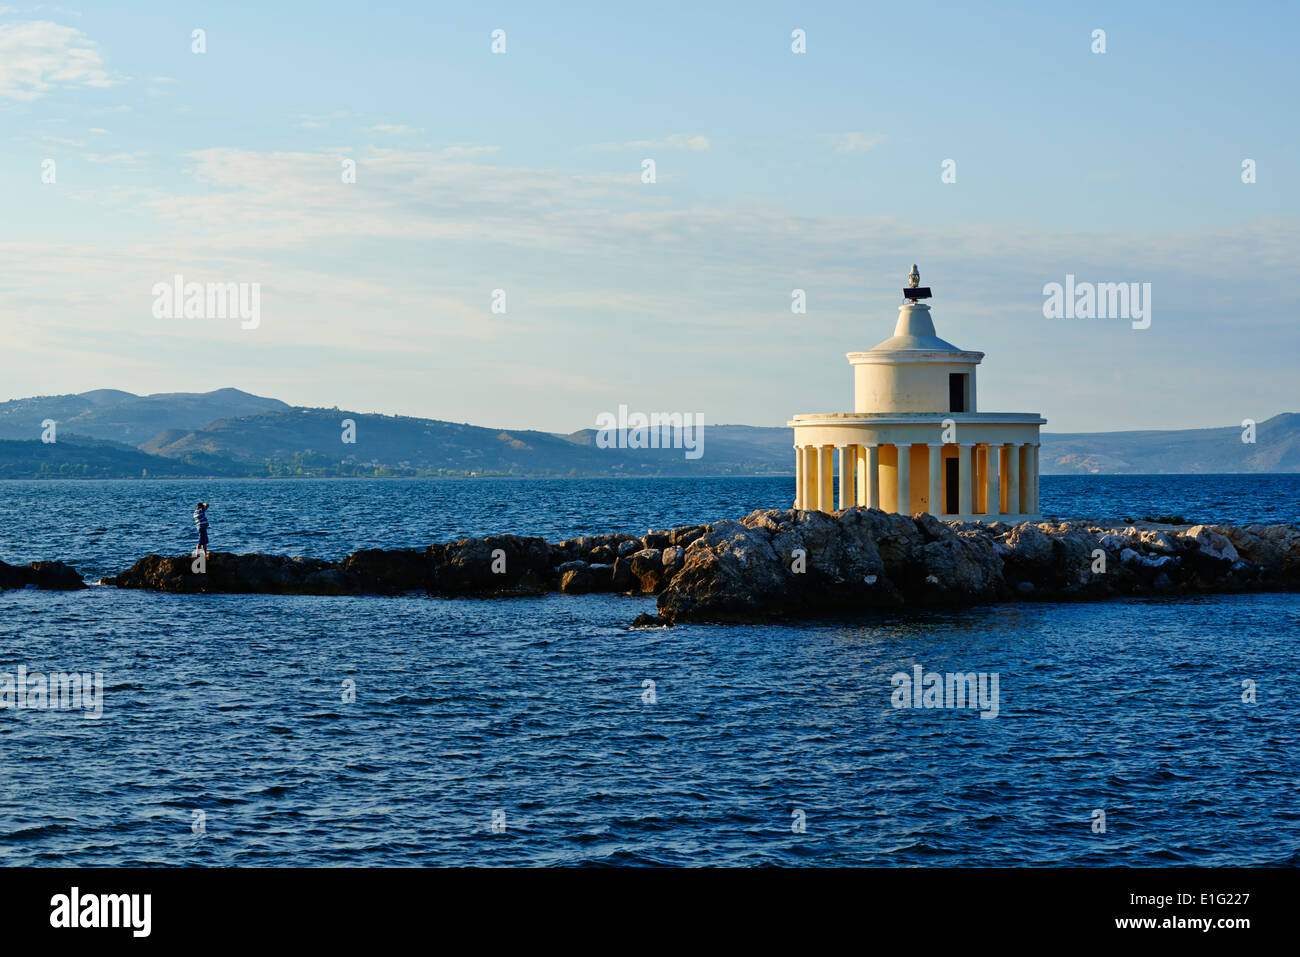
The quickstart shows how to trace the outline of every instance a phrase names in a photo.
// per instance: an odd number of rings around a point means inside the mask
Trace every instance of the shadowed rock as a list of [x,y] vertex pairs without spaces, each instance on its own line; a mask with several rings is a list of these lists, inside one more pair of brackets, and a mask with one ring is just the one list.
[[620,557],[617,563],[626,563],[628,580],[634,590],[644,594],[656,594],[663,589],[668,579],[668,575],[664,565],[662,551],[657,548],[644,548],[634,552],[625,558]]
[[9,589],[22,589],[33,587],[42,590],[54,590],[63,591],[85,589],[87,586],[76,569],[60,561],[35,561],[26,566],[11,566],[0,560],[0,590]]
[[560,589],[567,593],[576,594],[614,591],[613,566],[609,564],[596,564],[580,561],[569,561],[558,566]]
[[399,594],[412,591],[429,591],[434,583],[431,550],[392,550],[371,549],[355,552],[342,562],[341,570],[348,578],[369,591],[381,594]]
[[447,594],[461,594],[543,590],[551,586],[552,547],[542,538],[504,535],[478,539],[465,539],[451,544],[435,544],[428,549],[432,571],[432,590]]
[[117,575],[103,580],[104,585],[181,593],[252,593],[338,595],[362,591],[355,579],[342,571],[340,564],[319,559],[256,554],[242,555],[214,552],[209,555],[202,572],[195,572],[195,558],[150,555],[137,561],[131,568]]

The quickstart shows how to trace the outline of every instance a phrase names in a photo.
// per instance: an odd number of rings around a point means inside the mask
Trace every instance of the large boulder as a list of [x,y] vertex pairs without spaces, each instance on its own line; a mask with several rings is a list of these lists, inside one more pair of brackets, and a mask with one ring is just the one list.
[[932,604],[967,604],[995,600],[1003,580],[1002,574],[1003,564],[1001,558],[995,553],[991,542],[981,537],[955,535],[950,539],[932,541],[922,547],[922,557],[925,573],[923,580],[927,596]]
[[[851,509],[835,516],[803,510],[762,510],[735,522],[711,523],[686,549],[684,566],[670,578],[659,599],[659,616],[666,621],[749,621],[777,615],[895,605],[903,600],[903,590],[922,590],[927,574],[922,550],[927,540],[914,519],[866,509]],[[997,582],[996,571],[978,572],[967,566],[960,575],[947,568],[937,568],[958,582],[953,593],[991,594]],[[948,538],[948,545],[973,563],[992,554],[990,549],[964,545],[951,531],[930,530]]]
[[1140,533],[1140,540],[1148,549],[1166,554],[1174,554],[1178,549],[1174,540],[1169,534],[1161,530],[1145,530]]
[[[356,552],[344,559],[340,573],[352,579],[359,590],[381,594],[397,594],[413,591],[429,591],[433,585],[431,552],[427,550],[392,550],[370,549]],[[342,584],[345,579],[329,578]]]
[[646,548],[631,554],[626,560],[633,590],[646,594],[656,594],[661,591],[668,581],[668,574],[663,562],[662,552],[658,549]]
[[1204,525],[1196,525],[1183,532],[1180,537],[1195,543],[1202,555],[1212,559],[1234,563],[1239,560],[1240,556],[1230,540],[1225,536]]
[[669,534],[670,544],[675,546],[686,547],[690,545],[703,534],[705,526],[699,525],[684,526],[673,529]]
[[1073,599],[1096,598],[1128,589],[1134,580],[1132,572],[1126,570],[1128,553],[1142,554],[1129,546],[1146,547],[1138,537],[1092,528],[1081,522],[1069,522],[1056,525],[1023,523],[1014,527],[995,544],[995,550],[1004,562],[1003,574],[1009,591],[1042,599],[1068,598]]
[[679,546],[668,546],[663,549],[661,553],[661,560],[665,570],[665,577],[670,578],[679,569],[684,565],[685,555],[685,549]]
[[[886,567],[878,543],[884,541],[888,549],[894,540],[890,536],[896,528],[907,528],[911,535],[910,546],[916,546],[922,542],[911,519],[899,515],[902,524],[892,523],[888,516],[877,510],[851,509],[835,517],[818,512],[799,510],[754,512],[741,521],[744,526],[767,532],[773,552],[795,574],[800,590],[832,596],[836,593],[857,595],[862,584],[874,584],[886,577]],[[908,557],[915,558],[918,553],[911,547]]]
[[626,555],[643,547],[639,538],[629,533],[609,533],[596,535],[588,535],[564,541],[550,547],[554,556],[553,563],[557,565],[569,561],[578,560],[593,564],[613,564],[620,555]]
[[502,535],[476,539],[465,539],[452,543],[431,545],[428,549],[433,589],[440,593],[452,595],[458,594],[540,590],[546,588],[551,577],[551,546],[542,538]]
[[773,549],[765,530],[750,528],[739,522],[731,520],[708,525],[686,550],[684,564],[659,597],[659,617],[672,621],[754,621],[802,607],[802,599],[793,581],[795,576]]
[[593,564],[581,561],[570,561],[562,564],[556,568],[560,591],[576,594],[592,592],[610,592],[615,590],[614,567],[609,564]]
[[1222,535],[1230,541],[1241,558],[1259,567],[1269,579],[1288,584],[1300,584],[1300,528],[1294,525],[1263,525],[1253,524],[1245,527],[1225,526],[1211,526],[1211,530]]
[[41,590],[55,590],[62,591],[83,589],[87,587],[80,574],[72,567],[60,561],[35,561],[26,566],[11,566],[0,560],[0,590],[35,588]]
[[649,530],[646,535],[641,538],[641,544],[646,549],[662,550],[669,547],[672,544],[670,531],[659,531]]
[[1038,526],[1027,522],[1014,527],[1007,535],[1004,542],[1008,550],[1006,561],[1009,566],[1033,569],[1045,567],[1052,560],[1053,554],[1052,539]]

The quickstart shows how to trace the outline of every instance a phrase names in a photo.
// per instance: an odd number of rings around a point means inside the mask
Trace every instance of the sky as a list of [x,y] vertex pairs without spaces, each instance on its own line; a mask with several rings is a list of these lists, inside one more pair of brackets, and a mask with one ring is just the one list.
[[[1295,4],[1114,3],[1054,4],[671,3],[459,4],[184,3],[171,1],[0,7],[0,399],[114,388],[143,394],[233,387],[299,404],[561,432],[591,427],[601,411],[700,412],[706,422],[783,426],[792,414],[852,410],[852,372],[844,356],[890,337],[909,268],[918,263],[940,337],[986,355],[979,372],[980,411],[1041,412],[1050,432],[1225,426],[1300,409],[1300,243]],[[1044,316],[1045,285],[1075,281],[1150,284],[1150,323]],[[257,284],[259,319],[159,314],[157,286],[184,282]],[[806,313],[792,310],[794,290],[804,290]]]

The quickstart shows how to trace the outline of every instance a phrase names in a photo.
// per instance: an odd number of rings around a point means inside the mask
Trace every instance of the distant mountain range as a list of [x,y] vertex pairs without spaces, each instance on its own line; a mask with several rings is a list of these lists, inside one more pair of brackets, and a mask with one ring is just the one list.
[[1043,433],[1039,467],[1043,473],[1074,474],[1102,473],[1133,474],[1300,472],[1300,413],[1282,413],[1257,423],[1252,442],[1242,441],[1246,433],[1242,426],[1185,430],[1163,430],[1060,434]]
[[[229,388],[206,393],[168,393],[140,396],[114,389],[0,402],[0,478],[116,477],[439,476],[546,476],[792,475],[792,433],[786,428],[722,425],[705,426],[702,457],[688,460],[682,448],[640,449],[598,448],[594,428],[562,435],[529,430],[500,430],[438,420],[299,407]],[[1300,472],[1300,414],[1286,412],[1258,424],[1254,444],[1242,443],[1242,428],[1042,435],[1041,467],[1044,473]],[[47,419],[54,422],[53,442],[41,441]],[[354,423],[355,443],[345,442],[345,419]]]
[[[793,459],[789,430],[725,425],[704,428],[703,457],[688,461],[683,448],[641,449],[598,448],[594,428],[563,435],[529,430],[500,430],[430,419],[297,407],[230,388],[207,393],[140,396],[114,390],[0,402],[0,478],[64,477],[307,476],[574,476],[782,474]],[[54,443],[42,442],[43,422],[55,421]],[[355,443],[345,442],[345,420],[351,420]]]

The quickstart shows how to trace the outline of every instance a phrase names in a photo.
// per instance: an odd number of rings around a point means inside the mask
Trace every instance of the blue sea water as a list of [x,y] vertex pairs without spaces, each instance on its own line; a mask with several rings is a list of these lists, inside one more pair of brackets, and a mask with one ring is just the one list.
[[[1300,865],[1300,696],[1295,668],[1300,602],[1290,594],[896,612],[780,625],[627,629],[654,600],[604,595],[493,599],[161,595],[96,587],[80,593],[0,592],[0,670],[103,672],[103,716],[56,710],[0,710],[0,746],[9,770],[0,793],[0,864],[75,865],[1038,865]],[[179,553],[192,547],[194,501],[212,501],[213,548],[339,557],[360,547],[399,547],[505,531],[556,539],[589,532],[670,527],[789,505],[793,483],[785,478],[615,481],[418,481],[0,482],[0,558],[12,563],[59,557],[95,580],[152,551]],[[1208,522],[1296,521],[1300,476],[1043,477],[1043,511],[1061,516],[1135,517],[1173,512]],[[975,710],[893,708],[891,675],[924,671],[997,673],[1000,713],[988,721]],[[1245,681],[1255,682],[1256,703],[1242,702]]]

